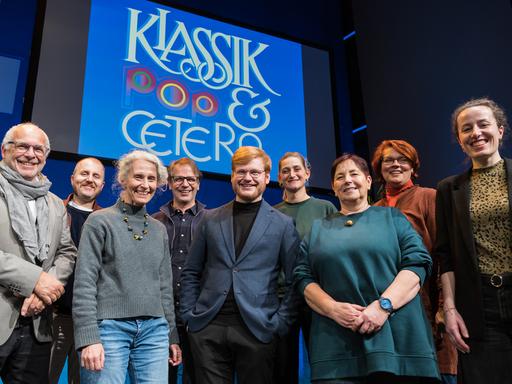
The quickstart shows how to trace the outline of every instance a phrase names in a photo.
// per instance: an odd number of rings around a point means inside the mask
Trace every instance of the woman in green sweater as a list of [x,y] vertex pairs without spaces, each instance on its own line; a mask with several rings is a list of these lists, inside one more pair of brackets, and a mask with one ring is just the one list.
[[368,203],[368,193],[371,183],[367,162],[356,155],[346,154],[336,160],[331,168],[332,187],[342,206],[341,212],[314,222],[310,232],[301,245],[301,259],[295,271],[298,288],[303,294],[313,313],[310,341],[310,358],[313,382],[328,383],[419,383],[438,382],[439,375],[431,331],[418,294],[421,285],[430,272],[431,260],[421,238],[399,210],[382,207],[371,207]]
[[309,195],[306,189],[306,185],[311,175],[310,165],[304,157],[298,152],[288,152],[283,155],[279,162],[278,168],[278,177],[279,183],[283,189],[283,201],[274,207],[294,219],[296,228],[302,239],[309,231],[314,220],[325,217],[328,215],[337,211],[336,207],[329,201],[315,198]]
[[[334,205],[328,201],[309,196],[306,189],[306,184],[311,174],[310,166],[306,159],[298,152],[286,152],[280,160],[278,166],[278,175],[279,183],[283,189],[283,201],[277,204],[275,208],[294,219],[295,225],[301,239],[308,233],[314,220],[323,218],[338,211]],[[311,311],[303,300],[300,305],[298,319],[290,328],[288,335],[280,340],[277,350],[277,358],[274,378],[276,383],[287,383],[294,384],[298,383],[299,351],[299,342],[300,328],[302,330],[306,344],[308,343],[311,323]]]
[[147,214],[145,206],[154,195],[156,188],[167,182],[167,171],[156,156],[144,151],[137,150],[124,155],[118,162],[117,180],[122,189],[120,198],[115,205],[92,213],[84,224],[80,243],[74,288],[73,315],[76,348],[80,352],[81,368],[81,383],[93,383],[124,384],[128,372],[132,382],[167,383],[168,360],[175,366],[182,361],[175,324],[170,259],[167,232],[161,223]]

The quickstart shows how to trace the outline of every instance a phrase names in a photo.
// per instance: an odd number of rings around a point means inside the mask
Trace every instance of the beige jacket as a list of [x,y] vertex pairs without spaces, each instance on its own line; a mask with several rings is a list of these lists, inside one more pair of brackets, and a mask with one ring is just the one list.
[[[32,263],[27,257],[21,243],[12,230],[4,194],[0,188],[0,345],[4,344],[11,334],[20,314],[20,311],[24,298],[31,295],[41,272],[45,271],[57,277],[62,283],[66,283],[68,276],[72,273],[77,251],[71,239],[69,229],[66,210],[60,198],[50,192],[47,196],[50,217],[48,228],[49,250],[48,257],[40,267]],[[52,340],[52,333],[51,329],[52,313],[51,308],[47,308],[39,315],[33,317],[35,336],[39,342],[48,342]]]

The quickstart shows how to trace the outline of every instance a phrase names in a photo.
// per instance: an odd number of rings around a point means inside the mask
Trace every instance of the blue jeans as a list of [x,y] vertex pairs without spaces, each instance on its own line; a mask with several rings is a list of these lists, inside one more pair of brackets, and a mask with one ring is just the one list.
[[104,368],[100,371],[91,371],[82,367],[80,371],[81,384],[87,384],[105,383],[112,384],[124,384],[128,371],[131,384],[148,383],[156,383],[167,384],[168,376],[169,336],[168,324],[165,318],[158,318],[145,317],[139,318],[118,319],[114,320],[106,319],[99,323],[100,337],[105,353],[105,361]]

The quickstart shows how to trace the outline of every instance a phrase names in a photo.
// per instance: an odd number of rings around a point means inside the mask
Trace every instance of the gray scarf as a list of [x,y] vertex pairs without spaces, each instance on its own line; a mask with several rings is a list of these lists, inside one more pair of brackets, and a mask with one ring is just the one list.
[[[4,161],[0,161],[0,187],[5,197],[12,228],[14,232],[23,246],[30,260],[34,263],[38,260],[42,263],[47,257],[49,248],[48,239],[48,222],[49,212],[47,196],[51,183],[41,174],[39,180],[29,181],[25,179],[17,172],[6,165]],[[37,226],[30,218],[30,209],[28,203],[29,200],[35,200],[37,213]]]

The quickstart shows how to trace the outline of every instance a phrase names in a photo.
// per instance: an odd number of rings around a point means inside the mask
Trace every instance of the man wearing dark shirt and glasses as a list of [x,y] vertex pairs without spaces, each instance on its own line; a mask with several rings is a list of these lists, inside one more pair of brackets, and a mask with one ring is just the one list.
[[[194,367],[185,327],[179,315],[180,301],[179,297],[181,289],[181,273],[187,257],[189,248],[194,238],[194,233],[203,215],[205,208],[204,204],[196,201],[196,195],[199,188],[202,175],[194,161],[188,158],[182,158],[171,163],[168,168],[169,178],[168,183],[173,199],[161,207],[159,211],[152,216],[165,225],[168,233],[172,266],[174,298],[176,321],[183,357],[183,367],[182,384],[189,384],[197,383],[194,377]],[[169,384],[177,384],[178,368],[169,364]]]

